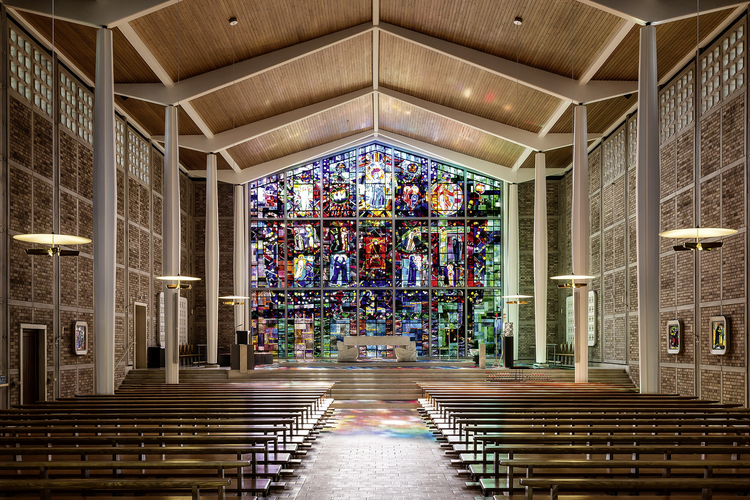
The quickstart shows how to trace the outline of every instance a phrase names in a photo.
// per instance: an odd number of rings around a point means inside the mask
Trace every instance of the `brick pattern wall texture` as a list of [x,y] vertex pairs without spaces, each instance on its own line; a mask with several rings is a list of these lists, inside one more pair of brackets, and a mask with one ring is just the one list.
[[[725,239],[723,248],[709,252],[675,252],[671,246],[677,242],[662,239],[660,249],[660,350],[662,391],[716,399],[726,403],[739,403],[747,407],[746,305],[747,301],[746,282],[747,244],[746,220],[747,188],[746,184],[747,150],[745,143],[747,118],[746,107],[747,91],[746,87],[724,98],[692,123],[660,146],[661,204],[661,230],[688,227],[726,227],[739,230],[739,234]],[[712,316],[726,316],[730,331],[730,340],[726,355],[711,355],[711,331],[710,320]],[[666,322],[677,319],[682,325],[682,351],[678,354],[667,353]],[[696,127],[699,143],[695,144]]]
[[[52,259],[40,256],[30,257],[24,253],[30,246],[11,239],[14,234],[33,232],[51,232],[59,223],[59,232],[93,238],[93,152],[91,146],[60,126],[59,133],[59,161],[53,158],[53,134],[58,130],[49,119],[21,97],[9,91],[8,121],[9,159],[4,176],[8,179],[9,207],[7,234],[9,238],[8,309],[10,328],[10,348],[8,359],[11,404],[19,404],[20,323],[29,323],[47,326],[46,353],[49,379],[47,399],[93,393],[94,360],[93,275],[93,244],[79,246],[81,255],[77,258]],[[152,178],[150,183],[144,183],[128,172],[127,161],[117,172],[117,240],[115,358],[116,362],[115,385],[119,385],[133,362],[134,324],[132,318],[134,301],[145,302],[148,308],[148,345],[157,345],[157,294],[162,284],[153,278],[162,273],[163,154],[152,147],[151,164]],[[183,230],[182,241],[183,272],[193,273],[194,268],[194,183],[181,172]],[[86,321],[89,329],[88,354],[77,356],[73,349],[73,328],[76,321]],[[194,337],[194,315],[190,315],[190,338]],[[186,292],[193,310],[195,293]],[[60,276],[59,292],[55,288],[55,272]],[[59,167],[59,187],[55,193],[55,178]],[[56,194],[59,201],[59,211],[52,206]],[[55,337],[59,335],[59,349],[55,348]]]

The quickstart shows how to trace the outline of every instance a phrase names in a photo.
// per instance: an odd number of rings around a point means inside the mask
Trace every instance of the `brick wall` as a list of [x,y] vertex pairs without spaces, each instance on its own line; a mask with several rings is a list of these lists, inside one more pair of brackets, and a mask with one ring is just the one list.
[[[193,181],[195,194],[193,207],[194,213],[193,234],[195,235],[194,260],[195,275],[201,279],[194,288],[195,304],[195,335],[196,343],[206,344],[206,296],[205,281],[206,185],[205,181]],[[218,191],[219,239],[219,296],[234,295],[233,275],[234,221],[234,186],[230,184],[219,183],[217,187]],[[218,353],[229,352],[230,346],[234,341],[234,314],[233,307],[219,304],[218,317]]]

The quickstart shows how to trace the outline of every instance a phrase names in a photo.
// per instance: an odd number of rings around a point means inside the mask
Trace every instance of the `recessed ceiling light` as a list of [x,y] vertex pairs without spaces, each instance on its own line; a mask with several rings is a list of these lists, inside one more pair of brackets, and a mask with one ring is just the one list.
[[238,21],[236,17],[231,17],[229,20],[230,27],[231,26],[236,26],[238,23]]
[[523,19],[520,17],[516,17],[513,22],[515,26],[521,26],[523,23]]

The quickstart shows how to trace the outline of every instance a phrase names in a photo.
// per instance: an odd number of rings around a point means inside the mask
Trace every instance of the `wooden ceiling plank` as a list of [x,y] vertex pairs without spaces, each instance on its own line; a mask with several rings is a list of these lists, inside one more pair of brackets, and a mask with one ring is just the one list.
[[526,148],[516,161],[512,168],[512,171],[516,172],[520,169],[526,160],[531,154],[534,150],[530,148]]
[[501,123],[418,98],[391,89],[381,88],[378,92],[382,95],[404,102],[428,112],[465,125],[496,137],[533,150],[542,150],[553,149],[572,144],[572,134],[552,134],[541,138],[536,134]]
[[[348,94],[283,113],[217,134],[211,137],[203,137],[195,135],[189,136],[181,136],[179,146],[205,152],[218,152],[230,148],[301,121],[328,111],[332,109],[357,100],[372,93],[373,88],[366,88]],[[156,140],[164,140],[160,135]]]
[[569,107],[571,102],[570,100],[561,100],[560,103],[553,114],[539,133],[539,137],[541,138],[545,137],[556,124],[566,111]]
[[[167,85],[162,78],[164,85],[154,84],[115,84],[116,94],[159,103],[165,105],[192,100],[290,63],[362,35],[373,30],[371,22],[356,26],[255,57],[182,80],[179,84]],[[138,36],[131,27],[132,34]],[[144,49],[150,53],[144,43]]]
[[49,16],[53,13],[50,6],[54,6],[54,14],[56,18],[96,28],[106,27],[111,28],[117,26],[121,23],[155,11],[177,2],[177,0],[143,0],[111,1],[69,0],[50,4],[49,0],[3,0],[5,5],[16,9]]
[[624,19],[616,31],[607,43],[600,51],[591,65],[586,70],[579,80],[579,85],[587,85],[591,79],[598,71],[608,59],[612,53],[617,48],[633,27],[636,24],[632,21]]

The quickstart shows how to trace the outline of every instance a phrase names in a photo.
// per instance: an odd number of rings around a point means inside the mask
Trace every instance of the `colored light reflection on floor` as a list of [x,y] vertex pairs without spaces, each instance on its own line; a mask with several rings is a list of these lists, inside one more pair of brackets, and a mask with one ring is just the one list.
[[417,438],[433,439],[432,434],[424,424],[422,420],[414,410],[391,409],[353,409],[351,410],[339,410],[336,414],[338,419],[332,430],[337,435],[369,435],[374,437]]

